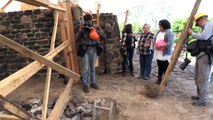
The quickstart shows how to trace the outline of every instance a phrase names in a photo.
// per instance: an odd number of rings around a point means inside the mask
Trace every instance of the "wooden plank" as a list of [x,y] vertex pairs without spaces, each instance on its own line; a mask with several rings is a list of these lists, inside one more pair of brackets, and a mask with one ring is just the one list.
[[70,40],[70,46],[71,52],[70,50],[71,64],[72,65],[71,70],[72,70],[77,73],[79,74],[80,73],[79,68],[77,53],[75,41],[75,35],[74,31],[73,22],[71,8],[71,4],[70,2],[66,2],[66,9],[67,13],[66,11],[67,21],[68,19],[67,24],[68,24],[67,26],[68,40]]
[[0,114],[0,120],[21,120],[21,119],[13,115],[8,115]]
[[98,4],[97,15],[97,25],[100,26],[100,4]]
[[59,97],[50,115],[47,120],[59,120],[62,114],[63,113],[66,106],[69,100],[72,86],[74,82],[74,81],[73,79],[69,79],[69,81],[64,91]]
[[188,41],[188,37],[189,37],[187,30],[188,32],[188,29],[192,27],[194,19],[195,14],[196,14],[201,2],[201,0],[197,0],[195,3],[194,7],[193,8],[190,16],[179,38],[178,43],[175,48],[171,57],[171,62],[170,62],[165,74],[163,77],[162,81],[160,85],[160,93],[161,95],[163,91],[168,80],[169,76],[171,72],[174,68],[179,57],[184,44],[187,39]]
[[[49,95],[50,86],[51,78],[52,69],[49,67],[48,66],[47,73],[45,87],[43,102],[42,113],[42,119],[46,119],[47,114],[47,110]],[[56,37],[58,24],[59,13],[56,11],[55,10],[54,19],[54,24],[52,37],[50,47],[50,51],[53,51],[54,49]]]
[[9,0],[0,10],[1,12],[5,12],[4,11],[7,7],[13,0]]
[[65,12],[66,10],[58,5],[53,4],[45,0],[16,0],[18,1],[32,5],[37,6],[45,7],[57,10]]
[[18,118],[28,120],[28,119],[39,120],[39,119],[35,117],[31,114],[26,111],[22,108],[18,106],[12,102],[2,96],[0,96],[0,105],[3,109],[12,114],[18,117]]
[[[59,14],[59,17],[60,31],[62,39],[62,42],[65,42],[67,39],[68,41],[66,28],[64,20],[64,15],[61,11]],[[67,48],[66,48],[63,50],[64,54],[66,63],[66,67],[71,70],[71,60],[70,55]]]
[[123,30],[127,22],[129,13],[129,10],[127,10],[126,13],[124,23],[124,25]]
[[[43,67],[45,65],[38,63],[40,62],[35,61],[25,67],[16,72],[4,79],[0,81],[0,95],[5,96],[6,96],[18,87],[33,75]],[[65,42],[52,51],[50,52],[46,55],[45,54],[45,58],[50,59],[51,59],[67,46],[69,43],[69,41],[67,41]]]
[[29,49],[28,49],[22,45],[21,45],[6,37],[0,34],[0,43],[1,43],[18,52],[25,56],[37,61],[59,72],[60,73],[65,75],[76,80],[78,80],[80,76],[80,75],[56,63],[47,59],[39,54]]

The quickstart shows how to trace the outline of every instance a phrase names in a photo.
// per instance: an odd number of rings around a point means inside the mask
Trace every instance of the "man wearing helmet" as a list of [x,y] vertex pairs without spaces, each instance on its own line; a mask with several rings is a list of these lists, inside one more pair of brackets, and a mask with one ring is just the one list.
[[[205,52],[201,52],[196,56],[195,71],[195,82],[197,89],[197,96],[191,96],[192,99],[195,100],[192,104],[195,106],[206,106],[208,103],[209,102],[208,97],[208,79],[210,72],[211,65],[209,61],[209,57],[210,57],[212,61],[212,56],[207,55]],[[193,38],[201,40],[206,40],[210,38],[213,34],[213,22],[209,21],[208,19],[208,15],[204,13],[200,13],[195,16],[195,20],[194,21],[196,26],[202,28],[202,32],[196,33],[194,32],[190,29],[188,30],[189,36],[190,34]],[[210,39],[213,40],[213,38]]]

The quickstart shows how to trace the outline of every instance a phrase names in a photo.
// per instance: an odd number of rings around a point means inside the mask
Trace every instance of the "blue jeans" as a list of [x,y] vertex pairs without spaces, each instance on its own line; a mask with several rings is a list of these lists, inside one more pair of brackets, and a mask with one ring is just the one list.
[[153,56],[153,50],[151,54],[143,55],[144,54],[140,54],[139,62],[140,60],[140,76],[145,77],[150,77],[151,71],[151,69],[152,65],[151,67]]
[[97,83],[96,82],[96,76],[95,67],[97,56],[96,48],[94,47],[89,47],[87,52],[86,53],[84,57],[82,57],[81,61],[80,65],[81,63],[81,73],[83,85],[87,85],[89,84],[89,80],[90,78],[90,82],[93,84]]

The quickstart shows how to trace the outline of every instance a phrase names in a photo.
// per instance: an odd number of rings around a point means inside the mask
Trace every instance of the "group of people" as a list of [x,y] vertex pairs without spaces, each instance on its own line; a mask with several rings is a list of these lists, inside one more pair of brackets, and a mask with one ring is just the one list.
[[[158,76],[155,84],[160,84],[168,66],[171,58],[174,40],[174,34],[171,28],[171,25],[169,21],[165,19],[159,20],[159,31],[155,34],[150,31],[150,24],[143,24],[143,32],[140,36],[137,47],[135,43],[137,40],[133,34],[132,25],[130,24],[125,25],[124,29],[122,32],[122,38],[121,42],[122,46],[120,50],[121,54],[123,58],[122,66],[122,75],[126,76],[127,66],[130,73],[130,75],[134,76],[133,61],[135,47],[137,53],[140,57],[139,56],[140,68],[140,72],[139,79],[149,80],[150,79],[152,64],[153,56],[156,59],[158,68]],[[99,46],[99,41],[95,41],[91,39],[90,32],[92,29],[96,29],[97,32],[101,39],[105,39],[105,35],[102,29],[98,26],[94,26],[92,22],[92,17],[90,14],[84,15],[84,24],[81,26],[77,36],[76,42],[80,65],[81,71],[81,78],[83,85],[83,91],[88,94],[90,86],[98,91],[99,87],[96,82],[95,67],[96,60],[97,56],[97,46]],[[208,79],[210,72],[211,64],[209,64],[209,57],[205,52],[201,52],[196,56],[195,75],[195,81],[197,89],[197,95],[190,97],[194,100],[193,105],[196,106],[205,106],[209,103],[208,96]],[[208,15],[203,13],[195,16],[195,20],[196,26],[202,27],[202,32],[196,33],[189,29],[187,33],[193,37],[193,38],[198,39],[206,40],[213,35],[213,22],[208,21]]]
[[[148,24],[144,24],[143,27],[143,32],[140,37],[138,42],[137,51],[138,56],[139,54],[140,72],[139,79],[149,80],[150,79],[152,64],[153,57],[155,57],[157,61],[158,69],[158,78],[156,82],[156,84],[160,84],[162,80],[162,76],[164,75],[169,64],[170,58],[172,53],[172,49],[174,41],[174,35],[171,29],[171,25],[169,21],[165,19],[159,21],[159,30],[155,36],[150,30],[150,25]],[[123,32],[122,39],[121,44],[122,42],[122,48],[120,49],[123,59],[122,65],[123,70],[122,73],[125,77],[126,73],[126,67],[129,66],[129,70],[131,75],[134,76],[133,67],[133,58],[135,45],[136,39],[132,32],[132,26],[131,24],[127,24],[124,29]]]

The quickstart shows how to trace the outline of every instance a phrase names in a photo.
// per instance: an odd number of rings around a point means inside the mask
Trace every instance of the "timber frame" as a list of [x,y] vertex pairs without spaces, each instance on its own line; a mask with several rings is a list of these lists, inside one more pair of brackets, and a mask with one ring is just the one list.
[[[46,0],[16,0],[18,1],[29,4],[34,6],[45,7],[49,8],[54,10],[54,24],[49,53],[43,56],[23,46],[4,36],[0,34],[0,44],[6,45],[8,47],[18,52],[24,56],[31,58],[35,61],[16,72],[0,81],[0,107],[1,107],[12,115],[0,115],[0,119],[9,120],[32,119],[39,120],[39,118],[36,118],[24,110],[7,99],[5,97],[26,81],[43,67],[46,66],[48,67],[47,72],[43,101],[42,112],[42,120],[59,120],[70,97],[69,95],[71,91],[72,85],[80,79],[78,61],[76,51],[74,33],[72,15],[71,10],[72,4],[69,2],[60,3],[57,5],[52,4]],[[60,95],[49,117],[47,119],[47,107],[49,96],[52,68],[62,74],[70,78],[65,89]],[[66,68],[52,61],[53,57],[57,55],[63,49],[66,61]],[[62,39],[62,44],[55,48],[54,49],[55,43],[56,35],[58,24],[60,24],[60,28]],[[4,9],[14,0],[9,0],[0,10],[1,13]]]

